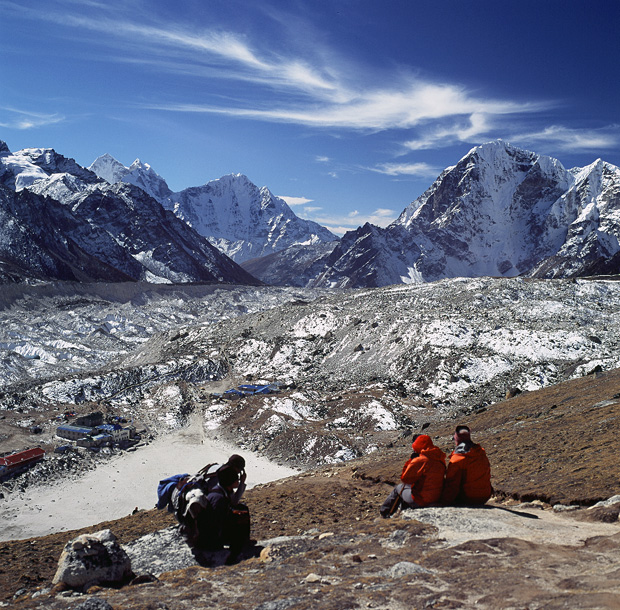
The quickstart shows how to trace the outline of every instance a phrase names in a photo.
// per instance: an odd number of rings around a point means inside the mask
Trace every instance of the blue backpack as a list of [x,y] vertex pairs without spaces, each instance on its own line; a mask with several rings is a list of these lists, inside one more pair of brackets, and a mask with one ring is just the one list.
[[158,500],[156,506],[159,509],[163,509],[169,506],[171,499],[172,493],[176,487],[181,485],[180,484],[183,480],[188,478],[190,474],[184,473],[186,474],[176,474],[160,481],[158,485],[157,492]]

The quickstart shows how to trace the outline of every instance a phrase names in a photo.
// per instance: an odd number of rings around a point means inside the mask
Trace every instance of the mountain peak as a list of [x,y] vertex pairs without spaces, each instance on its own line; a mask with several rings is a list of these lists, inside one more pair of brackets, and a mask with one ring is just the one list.
[[0,140],[0,154],[10,154],[11,150],[7,147],[9,146],[4,141]]
[[98,177],[107,181],[108,183],[113,184],[122,179],[129,171],[125,166],[108,153],[105,153],[100,156],[90,165],[88,169],[94,172]]

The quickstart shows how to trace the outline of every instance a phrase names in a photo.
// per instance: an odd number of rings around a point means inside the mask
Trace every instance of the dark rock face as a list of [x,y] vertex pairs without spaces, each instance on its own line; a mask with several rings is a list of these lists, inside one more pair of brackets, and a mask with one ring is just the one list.
[[[0,184],[0,216],[4,230],[4,237],[0,242],[0,278],[6,282],[19,282],[24,280],[119,281],[133,280],[141,267],[105,231],[95,228],[77,217],[60,203],[31,193],[26,190],[16,192]],[[104,261],[92,251],[97,244],[108,252],[108,262]]]
[[276,286],[288,286],[303,287],[309,284],[323,269],[329,257],[337,245],[336,241],[311,245],[294,245],[273,254],[245,261],[241,265],[244,269],[266,284]]

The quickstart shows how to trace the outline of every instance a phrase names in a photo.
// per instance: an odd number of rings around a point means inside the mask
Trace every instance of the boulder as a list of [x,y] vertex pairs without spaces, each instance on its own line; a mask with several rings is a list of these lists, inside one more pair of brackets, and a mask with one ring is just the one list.
[[56,573],[53,580],[54,584],[62,583],[72,588],[85,591],[90,587],[96,585],[117,585],[126,582],[133,576],[130,558],[117,541],[116,537],[110,530],[106,529],[92,534],[83,534],[67,543],[61,555]]

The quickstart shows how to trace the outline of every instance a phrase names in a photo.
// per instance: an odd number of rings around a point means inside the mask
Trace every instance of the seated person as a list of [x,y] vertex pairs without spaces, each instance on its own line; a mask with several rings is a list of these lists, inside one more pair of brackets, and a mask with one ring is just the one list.
[[429,435],[415,435],[412,445],[413,451],[410,459],[405,463],[401,476],[402,483],[396,486],[380,508],[380,513],[385,519],[401,508],[415,508],[427,506],[438,502],[441,496],[445,470],[445,455],[443,451],[434,445]]
[[196,519],[198,531],[197,546],[201,548],[212,550],[222,549],[226,544],[231,551],[226,563],[234,563],[240,551],[250,538],[250,520],[247,506],[233,502],[235,489],[239,484],[239,476],[237,470],[228,464],[218,470],[217,477],[218,482],[210,491],[206,497],[206,503],[198,514]]
[[469,427],[462,425],[456,427],[454,438],[455,448],[450,456],[441,499],[442,505],[484,505],[492,495],[490,465],[485,450],[479,445],[472,442]]

